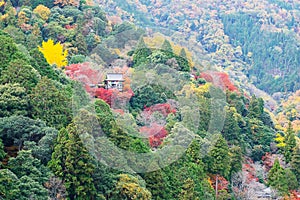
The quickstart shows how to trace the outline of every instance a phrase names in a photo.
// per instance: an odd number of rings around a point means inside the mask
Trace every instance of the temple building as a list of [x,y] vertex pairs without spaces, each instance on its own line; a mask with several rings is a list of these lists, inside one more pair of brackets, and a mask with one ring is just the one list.
[[123,74],[119,73],[109,73],[108,72],[107,77],[104,81],[105,88],[108,89],[113,89],[115,88],[119,90],[119,91],[123,91],[123,82],[124,84]]

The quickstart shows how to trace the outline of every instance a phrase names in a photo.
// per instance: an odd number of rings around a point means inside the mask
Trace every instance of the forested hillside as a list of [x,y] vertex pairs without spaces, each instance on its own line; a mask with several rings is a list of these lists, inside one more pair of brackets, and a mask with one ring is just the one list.
[[[276,21],[276,25],[287,26],[287,32],[267,32],[259,27],[260,18],[254,17],[242,9],[251,9],[255,3],[234,3],[226,4],[221,2],[194,4],[166,1],[126,1],[26,0],[0,0],[0,199],[11,200],[44,199],[83,199],[110,199],[114,200],[127,199],[205,200],[214,199],[250,199],[262,197],[271,197],[289,199],[299,199],[300,163],[298,92],[286,99],[273,113],[267,110],[263,99],[252,94],[241,80],[251,80],[260,88],[270,93],[299,90],[297,68],[299,64],[297,17],[287,24]],[[296,14],[297,5],[270,0],[269,4]],[[122,88],[108,88],[107,82],[110,74],[121,76]],[[276,93],[279,100],[289,95],[282,93]],[[225,12],[233,8],[241,8],[235,13]],[[158,24],[166,27],[156,34]],[[176,7],[184,6],[183,13],[177,12]],[[177,38],[173,31],[181,32]],[[262,1],[259,5],[270,5]]]
[[[185,43],[189,49],[194,50],[199,63],[202,64],[209,62],[210,64],[220,66],[224,69],[239,71],[248,77],[250,82],[259,88],[271,94],[278,92],[294,92],[300,89],[299,83],[299,72],[298,68],[300,60],[299,57],[299,39],[300,5],[298,1],[269,0],[257,1],[253,0],[237,1],[233,1],[229,0],[223,1],[216,0],[212,1],[143,1],[110,1],[100,2],[109,12],[114,13],[123,17],[133,19],[141,26],[161,31],[174,39]],[[232,77],[243,84],[244,78],[239,73]]]

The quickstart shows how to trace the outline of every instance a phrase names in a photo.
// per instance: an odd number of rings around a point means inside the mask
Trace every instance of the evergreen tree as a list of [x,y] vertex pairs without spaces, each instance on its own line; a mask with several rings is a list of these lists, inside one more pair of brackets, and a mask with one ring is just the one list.
[[292,170],[296,176],[298,181],[300,181],[300,147],[298,146],[296,146],[293,152],[290,164],[292,169]]
[[14,179],[14,188],[11,188],[11,192],[16,193],[17,197],[16,199],[24,200],[29,199],[35,199],[39,200],[48,199],[48,193],[46,189],[43,185],[49,178],[50,173],[48,168],[41,164],[40,161],[32,156],[31,151],[25,151],[23,150],[18,152],[18,156],[15,158],[10,158],[7,167],[18,179]]
[[48,127],[45,127],[41,129],[41,133],[46,134],[37,142],[25,141],[24,144],[24,149],[27,149],[32,151],[32,155],[36,158],[38,158],[43,164],[47,165],[47,163],[51,160],[51,156],[54,148],[55,140],[56,140],[58,131],[56,129]]
[[173,51],[172,47],[170,43],[167,39],[165,39],[163,45],[162,43],[162,47],[161,48],[166,51],[172,53],[173,53]]
[[2,140],[0,137],[0,168],[1,166],[1,161],[5,158],[6,154],[4,150],[4,146],[2,142]]
[[18,188],[20,192],[18,195],[17,199],[20,200],[26,200],[31,199],[40,200],[44,200],[49,198],[48,196],[48,192],[43,186],[43,185],[36,181],[31,177],[27,176],[22,176],[17,183],[17,188]]
[[78,54],[87,55],[87,46],[84,36],[80,33],[76,36],[75,41],[76,42],[74,46],[76,46],[78,50]]
[[284,152],[285,160],[287,163],[291,161],[293,151],[296,146],[296,141],[295,134],[292,128],[291,122],[289,122],[287,130],[286,130],[284,139],[285,143]]
[[187,55],[185,50],[183,47],[180,52],[179,56],[185,59],[187,59]]
[[273,165],[268,174],[268,185],[277,190],[279,193],[283,195],[288,193],[289,188],[288,186],[288,182],[285,176],[286,176],[285,170],[282,168],[279,162],[278,158],[277,157]]
[[200,198],[197,197],[195,198],[194,190],[195,186],[195,184],[193,180],[189,178],[186,181],[185,179],[180,195],[179,193],[179,198],[177,199],[184,200],[196,200]]
[[209,165],[207,167],[208,171],[214,174],[222,175],[222,176],[226,177],[229,175],[230,169],[230,158],[229,149],[226,140],[219,134],[215,135],[216,138],[213,141],[215,142],[208,154],[208,163]]
[[297,179],[294,173],[289,169],[285,169],[285,179],[287,180],[288,184],[289,191],[290,190],[294,190],[298,189],[299,186],[298,183]]
[[17,176],[14,173],[7,169],[1,169],[0,172],[0,199],[10,200],[14,200],[19,198],[20,191],[18,187],[18,185],[19,181]]
[[45,130],[46,126],[45,123],[39,120],[34,120],[27,117],[22,116],[18,115],[15,115],[10,117],[0,118],[0,136],[3,140],[5,146],[9,146],[14,145],[19,146],[19,150],[23,146],[23,142],[28,141],[32,141],[36,143],[46,134]]
[[255,96],[251,96],[253,97],[251,98],[248,110],[248,115],[246,115],[250,118],[254,118],[261,119],[261,117],[264,112],[264,103],[262,99],[260,98],[256,98]]
[[26,94],[26,89],[19,84],[14,83],[16,84],[10,84],[0,85],[0,117],[6,117],[14,115],[27,115],[28,107],[28,102]]
[[64,88],[58,88],[55,83],[56,82],[45,77],[43,77],[38,83],[35,88],[34,87],[30,96],[31,112],[32,117],[36,119],[41,119],[47,123],[47,125],[56,127],[57,128],[61,128],[65,126],[70,122],[71,114],[71,102],[69,96]]
[[27,91],[29,91],[38,83],[40,76],[38,72],[24,60],[16,59],[18,60],[15,60],[11,61],[6,69],[2,71],[0,79],[0,83],[4,84],[9,83],[18,83],[24,87]]
[[63,171],[66,167],[65,162],[68,151],[68,149],[64,147],[66,146],[69,139],[68,131],[64,128],[62,128],[59,132],[57,137],[56,142],[54,149],[54,151],[52,154],[52,158],[48,164],[51,170],[54,171],[54,174],[59,177],[61,177],[64,179],[65,173],[64,175]]
[[167,197],[166,191],[167,183],[165,179],[165,175],[163,170],[156,170],[158,171],[150,172],[149,172],[143,175],[143,177],[146,182],[147,189],[149,189],[152,195],[152,198],[155,199],[167,199],[168,195]]
[[92,157],[90,156],[88,151],[81,140],[80,136],[78,132],[76,124],[72,123],[66,129],[62,129],[59,133],[56,146],[55,146],[51,161],[49,163],[49,167],[53,170],[54,174],[62,179],[68,193],[70,199],[78,199],[83,200],[88,199],[92,199],[96,196],[96,192],[92,176],[94,172],[95,168]]
[[216,182],[215,193],[217,199],[218,197],[218,181],[219,175],[226,177],[230,176],[230,167],[231,169],[230,162],[230,157],[228,145],[226,141],[222,136],[221,134],[217,134],[212,137],[216,137],[211,141],[214,141],[214,143],[211,147],[210,151],[208,152],[208,156],[204,157],[204,162],[206,165],[206,169],[209,173],[216,174]]
[[0,33],[0,56],[1,60],[0,65],[0,74],[2,70],[6,68],[10,61],[15,57],[18,52],[17,46],[11,38]]
[[241,138],[240,134],[241,130],[236,119],[236,116],[239,114],[235,111],[237,110],[233,107],[231,107],[226,109],[226,120],[225,118],[224,126],[222,131],[223,137],[230,143],[228,144],[233,144],[237,145],[241,143]]
[[230,152],[230,159],[231,163],[230,165],[231,167],[230,174],[232,174],[241,170],[242,168],[243,156],[241,148],[238,146],[232,146],[232,148],[231,146],[229,150]]
[[151,55],[151,51],[147,46],[144,41],[143,37],[141,37],[138,44],[137,45],[135,52],[134,50],[133,58],[134,66],[138,66],[143,63],[147,61],[148,60],[148,56]]
[[105,196],[106,199],[109,199],[110,196],[115,187],[115,185],[118,179],[118,172],[115,170],[107,166],[101,162],[99,161],[97,161],[95,172],[93,175],[94,184],[97,192],[97,196],[101,195]]
[[10,158],[7,167],[19,178],[20,178],[24,176],[28,176],[29,177],[35,181],[39,182],[41,184],[45,183],[48,180],[49,176],[49,169],[42,165],[40,161],[32,156],[32,152],[30,150],[28,151],[23,150],[18,152],[18,156],[15,158]]

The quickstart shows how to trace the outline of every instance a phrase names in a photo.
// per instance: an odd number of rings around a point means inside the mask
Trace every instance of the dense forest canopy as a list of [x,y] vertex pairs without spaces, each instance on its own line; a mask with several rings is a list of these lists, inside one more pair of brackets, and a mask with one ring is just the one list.
[[[299,40],[300,4],[296,1],[267,0],[261,1],[175,1],[126,1],[56,0],[52,1],[38,0],[0,0],[0,199],[14,200],[39,199],[116,199],[175,199],[190,200],[203,199],[249,199],[263,196],[290,199],[299,199],[300,164],[299,81]],[[120,77],[117,83],[109,79],[109,73],[113,77]],[[266,97],[261,89],[271,95]]]

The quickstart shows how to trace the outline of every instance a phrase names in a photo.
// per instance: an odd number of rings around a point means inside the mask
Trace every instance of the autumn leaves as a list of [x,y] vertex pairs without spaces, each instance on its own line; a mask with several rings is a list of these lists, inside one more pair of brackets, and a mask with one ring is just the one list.
[[59,68],[61,68],[67,65],[68,63],[67,59],[68,53],[68,51],[67,50],[63,50],[63,46],[59,43],[54,44],[54,41],[51,39],[50,38],[47,42],[43,41],[42,43],[42,47],[38,47],[39,51],[42,52],[48,64],[52,65],[56,65]]

